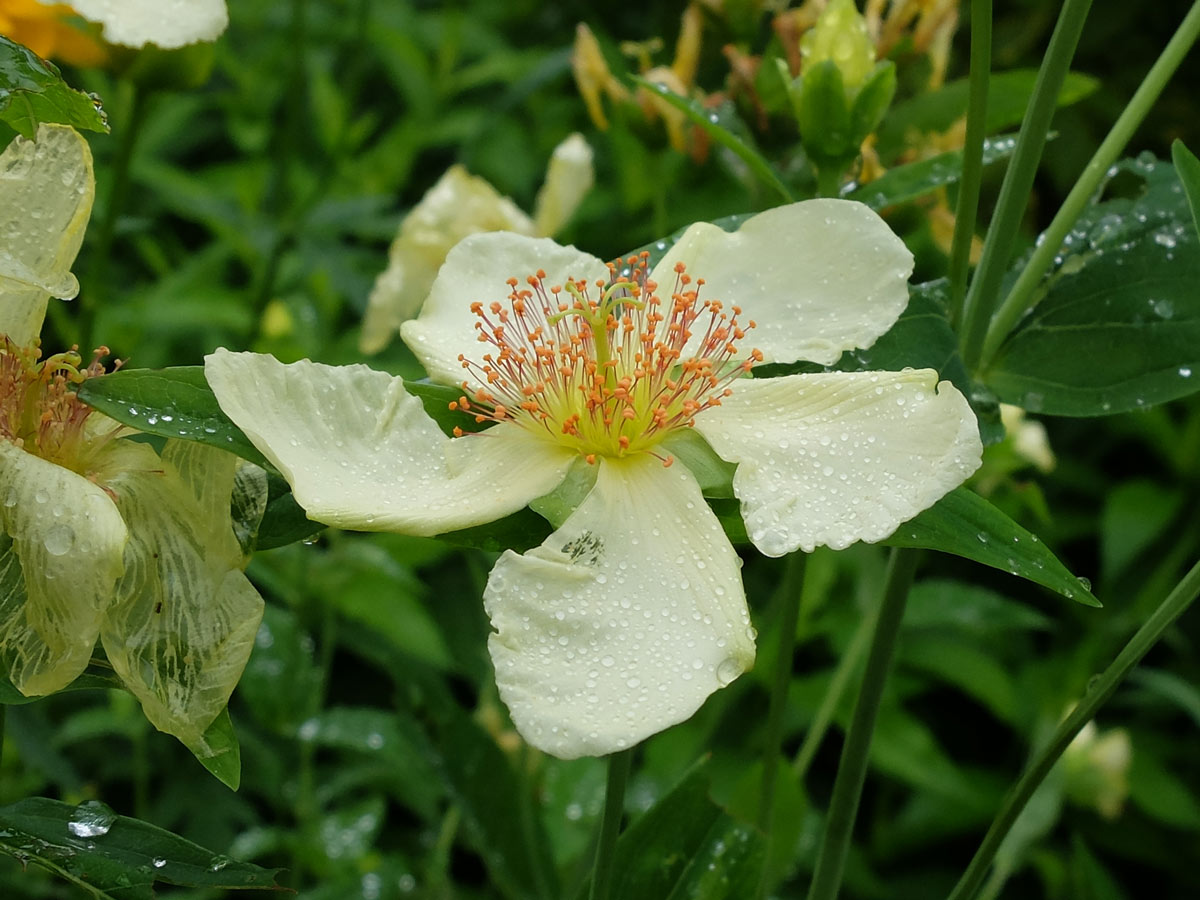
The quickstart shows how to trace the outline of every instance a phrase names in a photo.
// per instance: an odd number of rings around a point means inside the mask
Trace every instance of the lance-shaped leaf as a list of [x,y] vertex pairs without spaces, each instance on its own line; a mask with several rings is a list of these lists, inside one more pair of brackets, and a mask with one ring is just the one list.
[[0,119],[26,138],[33,139],[40,123],[55,123],[98,132],[109,132],[106,116],[94,97],[69,87],[56,67],[27,48],[0,35]]

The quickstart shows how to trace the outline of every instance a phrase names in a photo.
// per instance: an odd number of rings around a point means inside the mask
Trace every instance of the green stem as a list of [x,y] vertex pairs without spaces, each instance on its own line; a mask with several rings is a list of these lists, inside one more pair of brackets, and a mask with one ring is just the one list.
[[1116,122],[1087,165],[1046,231],[1018,279],[992,319],[983,345],[982,360],[984,367],[993,358],[1000,345],[1023,315],[1035,306],[1040,298],[1035,293],[1043,275],[1049,270],[1066,236],[1096,192],[1110,167],[1119,155],[1197,39],[1200,34],[1200,1],[1192,7]]
[[829,814],[807,900],[835,900],[839,891],[865,777],[875,721],[892,661],[909,591],[919,557],[915,551],[896,548],[891,551],[880,610],[858,699],[847,735],[833,788]]
[[963,166],[956,209],[956,218],[949,267],[951,321],[956,324],[963,319],[970,254],[977,218],[983,167],[983,148],[986,129],[987,98],[990,77],[992,29],[992,0],[971,0],[970,35],[969,100],[963,156]]
[[834,673],[828,688],[800,747],[793,764],[793,773],[798,781],[803,780],[830,725],[853,676],[858,670],[868,647],[877,614],[862,618]]
[[1049,43],[1000,193],[995,213],[986,237],[981,259],[964,301],[961,340],[962,356],[969,372],[974,374],[978,367],[984,336],[1028,201],[1052,117],[1057,105],[1060,88],[1067,73],[1092,0],[1064,0],[1057,23]]
[[[783,720],[793,668],[793,660],[799,611],[803,600],[803,586],[807,555],[798,551],[788,555],[775,606],[781,607],[777,652],[774,669],[763,753],[763,768],[758,823],[770,843],[774,830],[774,807],[775,785],[783,733]],[[772,855],[765,854],[759,896],[766,897],[769,861]]]
[[78,326],[79,344],[85,351],[92,347],[96,309],[106,296],[109,267],[118,221],[125,208],[129,191],[131,163],[137,139],[145,123],[149,96],[137,82],[129,82],[130,98],[124,125],[121,130],[112,168],[112,183],[108,192],[104,215],[95,234],[95,241],[90,250],[90,264],[87,290],[81,292],[79,299],[79,322]]
[[824,198],[838,198],[841,192],[843,171],[840,167],[829,165],[816,168],[817,184],[817,196]]
[[630,771],[633,751],[628,749],[609,756],[605,800],[599,840],[595,860],[589,900],[609,900],[613,872],[612,868],[614,852],[619,832],[624,806],[625,791]]
[[1128,674],[1164,633],[1200,594],[1200,562],[1197,562],[1135,634],[1104,672],[1092,679],[1082,699],[1058,727],[1048,743],[1042,748],[1011,790],[964,874],[947,900],[968,900],[975,895],[984,879],[999,847],[1030,798],[1075,736],[1094,716]]

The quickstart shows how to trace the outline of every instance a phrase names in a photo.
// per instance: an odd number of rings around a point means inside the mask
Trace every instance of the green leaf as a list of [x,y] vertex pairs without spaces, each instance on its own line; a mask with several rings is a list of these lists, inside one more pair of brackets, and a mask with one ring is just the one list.
[[1193,223],[1200,231],[1200,160],[1178,139],[1171,144],[1172,160],[1186,195],[1189,207],[1192,214]]
[[37,796],[0,808],[0,850],[22,861],[36,863],[101,897],[128,900],[150,900],[154,895],[151,885],[157,882],[186,886],[232,889],[275,888],[276,871],[232,860],[146,822],[116,814],[95,800],[76,806]]
[[896,76],[895,65],[890,59],[877,64],[868,78],[859,89],[850,111],[849,130],[856,149],[861,145],[863,140],[876,129],[891,103],[896,90]]
[[203,366],[184,366],[164,369],[126,369],[86,380],[78,389],[79,399],[117,421],[148,434],[193,441],[218,447],[260,465],[270,465],[245,435],[221,410],[205,378]]
[[[67,691],[103,689],[124,689],[123,685],[112,671],[94,667],[82,674],[62,690]],[[41,696],[28,697],[20,693],[4,673],[0,672],[0,705],[23,705],[42,699]]]
[[697,101],[674,93],[665,85],[634,75],[633,81],[658,95],[669,104],[683,113],[689,120],[702,129],[716,142],[728,149],[741,159],[763,184],[775,190],[785,202],[791,202],[794,197],[770,164],[749,142],[748,135],[744,138],[735,133],[732,114],[723,115],[717,111],[705,108]]
[[254,546],[256,550],[272,549],[310,538],[327,528],[324,524],[310,519],[296,501],[286,480],[274,472],[268,472],[268,495],[267,506],[258,528]]
[[1127,181],[1130,174],[1145,183],[1141,194],[1133,199],[1119,197],[1092,206],[1067,237],[1056,267],[1041,288],[1044,297],[1002,345],[983,380],[1002,400],[1032,411],[1065,416],[1098,416],[1144,408],[1194,393],[1200,386],[1200,239],[1174,167],[1147,157],[1121,162],[1113,171]]
[[820,166],[827,165],[842,168],[857,156],[859,149],[851,133],[851,119],[841,72],[834,60],[826,60],[813,67],[808,68],[801,77],[795,97],[797,122],[806,153]]
[[101,132],[109,132],[106,116],[96,99],[68,86],[55,66],[23,46],[0,35],[0,119],[28,139],[34,139],[39,123],[67,124],[79,129]]
[[204,745],[188,746],[199,763],[220,781],[235,792],[240,787],[241,768],[240,746],[227,708],[221,712],[204,733]]
[[735,820],[710,799],[708,779],[702,764],[691,769],[681,783],[629,826],[619,839],[614,853],[611,895],[626,900],[681,900],[698,897],[707,900],[748,900],[755,897],[765,851],[765,840],[755,828]]
[[[846,199],[857,200],[879,210],[924,196],[939,188],[959,182],[962,171],[962,150],[954,150],[890,169],[877,179],[857,188],[846,195]],[[987,165],[1011,156],[1016,144],[1015,135],[1005,135],[984,140],[983,163]]]
[[[944,132],[966,114],[969,97],[969,82],[965,78],[950,82],[937,91],[921,93],[892,107],[879,132],[880,146],[887,159],[910,141],[912,132]],[[992,133],[1019,125],[1031,98],[1038,73],[1034,68],[994,73],[989,77],[986,131]],[[1098,79],[1076,73],[1068,73],[1059,92],[1058,101],[1060,107],[1075,103],[1093,93],[1100,84]]]
[[514,900],[546,899],[559,896],[549,853],[549,844],[541,822],[535,817],[526,793],[528,787],[492,738],[473,720],[454,709],[440,709],[441,720],[436,740],[435,762],[452,797],[461,811],[468,837],[488,868],[493,884]]
[[968,583],[945,579],[925,579],[914,585],[909,594],[904,621],[905,630],[943,630],[984,640],[992,640],[1009,632],[1032,631],[1049,631],[1054,621],[1042,613],[992,590]]
[[1073,575],[1037,537],[1020,526],[991,504],[968,489],[960,487],[945,496],[936,504],[904,524],[883,543],[889,546],[931,549],[953,554],[1022,577],[1085,605],[1099,607],[1100,603],[1091,593],[1090,586]]
[[384,710],[369,708],[336,707],[322,711],[302,724],[298,731],[300,739],[319,747],[350,752],[378,762],[390,785],[403,803],[427,820],[434,820],[442,795],[437,773],[427,759],[424,738],[406,717]]

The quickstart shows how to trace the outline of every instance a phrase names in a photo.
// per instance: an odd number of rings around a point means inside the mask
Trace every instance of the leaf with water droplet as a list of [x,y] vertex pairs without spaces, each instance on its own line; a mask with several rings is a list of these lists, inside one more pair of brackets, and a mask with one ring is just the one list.
[[[141,820],[119,815],[97,800],[75,806],[46,798],[34,797],[0,808],[0,852],[61,872],[90,889],[99,898],[120,898],[124,900],[152,900],[155,881],[183,886],[234,889],[275,888],[275,871],[227,859],[179,836]],[[224,864],[215,869],[213,864],[222,859]]]
[[145,433],[197,442],[218,447],[260,465],[269,466],[264,457],[222,411],[205,378],[203,366],[183,366],[164,369],[126,369],[86,380],[78,389],[79,399],[115,420]]
[[1019,576],[1088,606],[1100,607],[1100,602],[1090,593],[1090,587],[1070,572],[1043,543],[986,500],[969,490],[960,487],[945,496],[932,507],[905,523],[889,538],[882,542],[888,546],[931,549],[953,554]]
[[83,130],[109,132],[107,119],[100,105],[93,96],[69,87],[56,67],[27,48],[0,35],[0,122],[6,123],[23,136],[30,139],[34,137],[41,122],[67,125]]
[[1200,365],[1200,293],[1194,289],[1200,278],[1200,239],[1173,165],[1151,159],[1125,160],[1113,167],[1108,192],[1122,194],[1100,201],[1084,212],[1058,265],[1043,283],[1044,298],[1002,344],[982,378],[1001,400],[1030,409],[1032,399],[1041,413],[1069,416],[1099,416],[1145,408],[1194,393],[1200,385],[1190,374]]
[[[880,177],[845,194],[846,199],[860,201],[877,210],[922,197],[938,189],[958,182],[962,172],[962,150],[953,150],[936,156],[892,168]],[[1015,135],[1004,135],[984,140],[983,163],[986,166],[1011,156],[1015,148]]]

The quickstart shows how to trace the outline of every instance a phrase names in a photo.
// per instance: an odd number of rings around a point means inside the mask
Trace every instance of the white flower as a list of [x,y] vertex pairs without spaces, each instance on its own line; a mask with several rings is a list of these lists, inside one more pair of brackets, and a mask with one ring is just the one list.
[[[174,49],[193,43],[214,41],[223,33],[229,23],[225,0],[70,0],[70,5],[83,18],[102,25],[105,40],[112,44],[134,47],[153,44],[165,49]],[[40,0],[45,5],[55,5],[62,0]]]
[[409,212],[389,250],[389,266],[378,276],[368,301],[360,339],[362,353],[377,353],[385,347],[404,321],[416,316],[452,246],[471,234],[492,231],[509,231],[532,236],[553,236],[566,225],[593,183],[592,149],[580,134],[572,134],[558,145],[553,152],[532,219],[484,179],[470,174],[460,165],[452,166]]
[[722,458],[738,464],[733,483],[752,542],[767,555],[881,539],[963,481],[979,464],[981,449],[975,418],[962,395],[933,371],[813,374],[763,379],[739,378],[754,361],[833,363],[845,349],[868,346],[892,325],[905,306],[912,256],[872,211],[857,203],[819,199],[757,214],[732,235],[708,224],[693,225],[651,273],[641,258],[613,267],[573,248],[508,232],[470,236],[451,251],[418,318],[405,324],[402,335],[436,381],[466,384],[457,408],[498,424],[482,433],[447,438],[398,379],[362,366],[283,365],[269,356],[219,351],[206,359],[206,373],[223,409],[283,473],[311,518],[337,526],[433,535],[501,518],[559,487],[570,471],[595,478],[591,489],[550,538],[528,553],[504,552],[490,575],[483,600],[495,630],[489,641],[499,690],[524,738],[549,753],[565,758],[611,753],[690,716],[710,693],[733,680],[754,661],[754,644],[736,555],[687,467],[672,464],[671,443],[693,427]]
[[249,654],[264,604],[241,570],[246,560],[231,527],[230,501],[236,461],[226,452],[196,444],[169,440],[160,455],[149,445],[122,439],[131,432],[78,401],[73,387],[102,370],[97,362],[85,369],[74,351],[41,359],[37,339],[49,296],[73,297],[79,286],[70,272],[91,209],[94,186],[88,143],[70,127],[41,125],[35,142],[17,138],[0,156],[0,669],[26,697],[47,694],[65,687],[86,669],[99,639],[112,666],[156,727],[176,736],[199,755],[212,756],[203,734],[227,703]]

